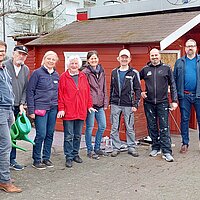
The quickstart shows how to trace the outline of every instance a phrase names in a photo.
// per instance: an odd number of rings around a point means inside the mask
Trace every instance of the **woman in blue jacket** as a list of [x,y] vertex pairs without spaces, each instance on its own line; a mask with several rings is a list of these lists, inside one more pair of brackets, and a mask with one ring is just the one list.
[[42,66],[38,69],[33,72],[31,76],[28,84],[27,93],[27,100],[28,112],[30,117],[35,120],[36,135],[34,140],[35,144],[33,147],[33,152],[32,157],[34,161],[32,166],[37,169],[46,169],[46,167],[53,167],[53,164],[50,159],[54,130],[56,122],[57,109],[58,105],[58,87],[59,75],[55,70],[55,66],[58,60],[58,57],[56,53],[52,51],[47,51],[44,56],[41,64]]

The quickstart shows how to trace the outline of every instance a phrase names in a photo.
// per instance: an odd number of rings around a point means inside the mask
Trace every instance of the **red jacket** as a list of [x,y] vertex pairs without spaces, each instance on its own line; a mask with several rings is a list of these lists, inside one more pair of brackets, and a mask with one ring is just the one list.
[[87,111],[91,106],[92,108],[92,99],[90,93],[90,87],[86,76],[83,72],[79,72],[78,79],[78,86],[76,86],[76,84],[71,76],[70,75],[68,71],[68,70],[62,74],[59,81],[58,94],[58,110],[61,111],[65,111],[65,116],[61,119],[66,120],[77,120],[75,119],[85,120],[87,115]]

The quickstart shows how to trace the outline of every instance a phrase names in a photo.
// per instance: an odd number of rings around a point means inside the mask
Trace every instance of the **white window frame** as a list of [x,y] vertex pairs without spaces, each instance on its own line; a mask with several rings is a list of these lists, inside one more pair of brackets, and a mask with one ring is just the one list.
[[68,60],[70,56],[74,55],[78,55],[81,59],[82,61],[86,61],[87,59],[87,53],[89,52],[64,52],[65,62],[65,72],[67,69],[67,64],[66,66],[67,60]]
[[177,59],[181,57],[181,50],[164,50],[159,52],[162,54],[163,53],[168,53],[171,54],[169,53],[173,54],[175,53],[176,55],[177,53]]

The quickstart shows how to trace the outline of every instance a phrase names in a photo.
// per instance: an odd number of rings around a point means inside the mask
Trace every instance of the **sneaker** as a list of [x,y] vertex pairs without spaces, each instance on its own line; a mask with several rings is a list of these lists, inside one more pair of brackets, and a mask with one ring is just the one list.
[[161,157],[164,159],[168,162],[173,162],[174,160],[174,159],[170,153],[166,153]]
[[15,171],[20,171],[24,169],[24,166],[21,165],[16,162],[11,164],[10,165],[10,169],[17,170]]
[[134,157],[138,157],[139,155],[139,154],[135,148],[129,148],[128,150],[128,154],[132,155]]
[[43,160],[43,162],[42,162],[45,166],[46,164],[46,167],[50,168],[54,167],[53,163],[49,160]]
[[87,154],[87,157],[90,158],[98,160],[100,159],[99,155],[95,154],[97,153],[91,152]]
[[79,155],[78,155],[74,157],[73,160],[74,162],[78,163],[82,163],[83,161],[80,157]]
[[120,151],[116,150],[113,150],[112,154],[111,152],[111,157],[116,157],[119,153],[120,155]]
[[161,151],[159,150],[152,150],[149,155],[149,156],[154,157],[155,157],[160,154],[161,154]]
[[102,156],[106,157],[110,155],[106,152],[100,149],[98,150],[95,151],[95,152],[98,156]]
[[46,169],[46,165],[40,162],[38,163],[33,163],[32,167],[39,170],[43,170]]

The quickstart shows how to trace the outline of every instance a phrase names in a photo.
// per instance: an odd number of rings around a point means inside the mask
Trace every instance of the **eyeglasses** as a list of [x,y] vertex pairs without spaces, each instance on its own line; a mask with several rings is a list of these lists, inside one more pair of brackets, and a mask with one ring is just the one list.
[[193,48],[197,46],[195,45],[188,45],[184,47],[188,48]]

